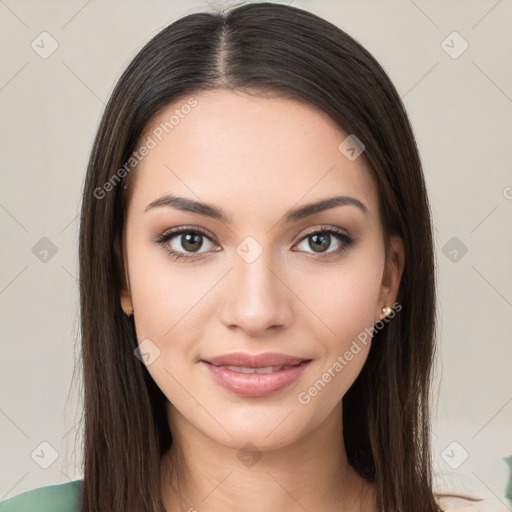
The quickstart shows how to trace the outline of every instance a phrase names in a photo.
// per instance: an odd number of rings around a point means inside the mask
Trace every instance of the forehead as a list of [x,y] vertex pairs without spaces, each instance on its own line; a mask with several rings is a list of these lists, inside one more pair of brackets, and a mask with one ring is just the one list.
[[165,107],[147,126],[139,142],[152,148],[140,161],[130,183],[130,206],[142,212],[149,203],[165,193],[173,193],[219,204],[228,212],[245,212],[260,215],[274,211],[278,215],[293,205],[307,203],[335,195],[349,195],[360,199],[368,208],[371,215],[376,215],[378,198],[375,185],[362,157],[351,161],[338,147],[349,136],[326,115],[308,104],[289,99],[256,96],[221,89],[197,93],[180,99]]

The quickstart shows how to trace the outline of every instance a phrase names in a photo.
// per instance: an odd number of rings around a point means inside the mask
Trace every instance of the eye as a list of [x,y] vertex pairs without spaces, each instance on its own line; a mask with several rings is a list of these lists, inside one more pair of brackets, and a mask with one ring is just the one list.
[[[307,246],[312,249],[312,252],[320,255],[325,254],[330,255],[335,254],[339,254],[349,248],[354,243],[354,239],[340,229],[332,227],[322,227],[321,229],[317,229],[306,234],[301,240],[299,244],[307,241]],[[338,247],[331,251],[326,251],[331,247],[333,236],[339,245]]]
[[[195,259],[209,250],[198,252],[206,238],[211,244],[211,240],[205,230],[195,227],[181,227],[173,229],[167,231],[154,240],[155,243],[164,247],[167,251],[168,255],[176,259]],[[186,251],[181,253],[181,250]]]
[[[168,230],[154,240],[154,243],[165,248],[169,256],[175,259],[185,259],[192,260],[205,257],[210,250],[200,251],[204,244],[205,239],[212,244],[210,236],[206,231],[198,227],[189,227],[185,226]],[[354,244],[354,239],[347,234],[342,230],[338,228],[321,226],[323,227],[310,232],[303,236],[297,245],[308,241],[308,246],[312,249],[313,254],[330,256],[340,254]],[[337,242],[338,247],[330,251],[326,251],[331,247],[333,236]],[[214,252],[219,252],[217,248]]]

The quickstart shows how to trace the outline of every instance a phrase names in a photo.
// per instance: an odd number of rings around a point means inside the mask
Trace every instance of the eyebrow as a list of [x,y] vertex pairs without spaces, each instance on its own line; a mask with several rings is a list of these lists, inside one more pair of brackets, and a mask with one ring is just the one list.
[[[146,208],[145,212],[158,207],[170,207],[182,211],[194,213],[210,217],[225,223],[232,223],[232,217],[225,213],[223,209],[217,206],[170,194],[166,194],[150,203]],[[361,210],[363,213],[368,214],[368,209],[359,199],[349,196],[336,196],[315,202],[293,209],[288,210],[283,217],[285,223],[289,223],[294,222],[311,215],[330,209],[341,206],[354,206]]]

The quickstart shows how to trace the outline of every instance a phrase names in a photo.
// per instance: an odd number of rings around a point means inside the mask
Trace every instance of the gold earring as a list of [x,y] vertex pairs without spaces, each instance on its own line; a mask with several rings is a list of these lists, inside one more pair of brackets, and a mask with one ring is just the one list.
[[384,318],[390,315],[392,311],[392,310],[389,306],[385,305],[382,309],[382,314],[381,318]]

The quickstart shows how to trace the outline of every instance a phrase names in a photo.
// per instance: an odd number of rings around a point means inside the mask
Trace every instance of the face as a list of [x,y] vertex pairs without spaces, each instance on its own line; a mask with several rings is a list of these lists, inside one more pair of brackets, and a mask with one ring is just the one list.
[[[249,440],[260,449],[278,448],[299,440],[330,418],[365,363],[370,347],[370,336],[362,337],[381,317],[381,308],[395,301],[401,271],[385,256],[377,190],[362,158],[349,159],[338,147],[348,135],[313,107],[287,99],[256,97],[224,90],[198,93],[171,104],[147,126],[141,141],[153,140],[152,149],[142,158],[130,182],[123,241],[123,287],[120,301],[126,312],[133,306],[137,337],[142,351],[149,353],[147,369],[169,401],[168,412],[171,426],[195,429],[220,444],[238,449]],[[317,208],[290,216],[305,206],[339,196],[346,197],[327,209]],[[391,239],[396,253],[402,252],[399,238]],[[174,113],[172,128],[162,129]],[[203,209],[192,208],[193,202],[203,203]],[[169,198],[184,197],[189,203]]]

